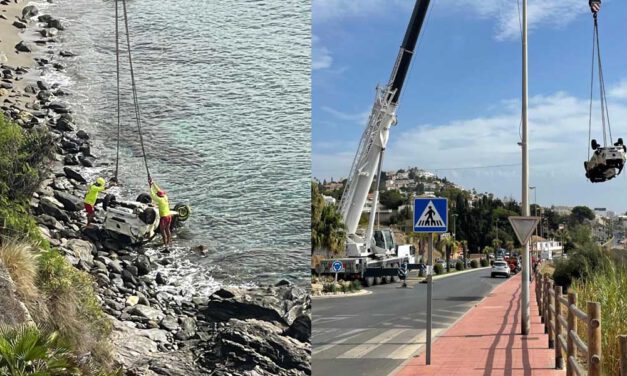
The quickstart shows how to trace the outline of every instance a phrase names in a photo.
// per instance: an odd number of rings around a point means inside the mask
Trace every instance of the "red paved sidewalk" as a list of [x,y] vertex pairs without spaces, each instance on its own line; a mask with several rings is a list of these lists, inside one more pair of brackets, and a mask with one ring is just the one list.
[[535,296],[535,283],[530,284],[531,302],[531,330],[528,336],[520,336],[520,306],[521,272],[496,288],[492,293],[434,341],[432,348],[431,365],[425,366],[424,347],[421,354],[407,362],[395,376],[444,375],[448,376],[461,375],[554,375],[565,376],[565,371],[554,369],[554,349],[548,349],[548,338],[540,321]]

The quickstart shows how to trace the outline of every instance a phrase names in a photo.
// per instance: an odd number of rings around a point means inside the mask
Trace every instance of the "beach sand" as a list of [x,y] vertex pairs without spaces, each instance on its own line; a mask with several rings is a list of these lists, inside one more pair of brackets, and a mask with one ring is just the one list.
[[[27,5],[27,1],[13,1],[7,5],[0,4],[0,12],[6,19],[0,18],[0,64],[13,68],[23,67],[31,70],[35,64],[33,54],[40,48],[34,43],[28,43],[34,52],[19,52],[15,49],[15,45],[22,41],[25,33],[33,33],[32,20],[30,25],[25,29],[20,29],[13,26],[13,22],[21,18],[22,14],[22,9]],[[29,83],[24,80],[17,80],[13,78],[9,80],[14,86],[13,90],[0,89],[0,100],[4,102],[6,98],[11,98],[15,104],[21,107],[32,99],[32,96],[23,93],[24,87]]]

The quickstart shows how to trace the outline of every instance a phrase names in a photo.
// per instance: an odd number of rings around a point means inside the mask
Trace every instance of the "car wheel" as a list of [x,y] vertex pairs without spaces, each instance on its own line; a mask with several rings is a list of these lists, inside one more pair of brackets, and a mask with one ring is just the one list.
[[146,204],[150,204],[152,201],[150,194],[146,193],[141,193],[141,194],[137,196],[136,201],[142,203]]
[[104,199],[103,202],[103,209],[106,210],[110,207],[115,207],[116,201],[116,196],[112,194],[107,194]]
[[491,278],[495,278],[495,275],[493,274],[491,274]]
[[174,207],[174,211],[178,212],[178,217],[179,221],[183,222],[187,220],[188,219],[191,212],[190,208],[186,205],[182,204],[178,204]]

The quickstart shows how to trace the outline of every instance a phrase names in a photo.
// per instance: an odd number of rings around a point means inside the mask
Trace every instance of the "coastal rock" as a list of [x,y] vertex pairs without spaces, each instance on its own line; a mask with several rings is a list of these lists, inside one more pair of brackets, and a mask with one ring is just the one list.
[[60,102],[53,102],[48,105],[50,109],[58,113],[62,114],[66,113],[70,113],[71,111],[66,103]]
[[[61,117],[56,121],[55,126],[55,128],[61,131],[66,132],[71,132],[75,130],[75,126],[74,125],[69,119],[62,117]],[[43,93],[48,93],[49,96],[49,92],[45,91],[40,91],[42,92],[38,93],[38,97]]]
[[39,32],[42,36],[47,38],[56,36],[58,33],[58,29],[54,28],[43,28],[45,29],[41,29]]
[[145,255],[138,255],[134,265],[138,268],[138,272],[140,276],[146,275],[150,273],[152,269],[151,261],[149,257]]
[[129,311],[130,314],[134,314],[148,319],[158,321],[162,320],[165,316],[163,312],[155,308],[140,304],[139,304],[132,307]]
[[52,18],[47,24],[47,27],[50,28],[54,28],[60,31],[64,31],[65,29],[65,27],[61,21],[57,19]]
[[39,79],[36,83],[39,90],[49,90],[49,86],[42,81],[40,80]]
[[63,172],[64,170],[65,175],[70,179],[72,179],[80,183],[86,184],[88,182],[87,181],[81,174],[74,170],[68,167],[64,167]]
[[302,314],[295,319],[292,324],[283,334],[294,338],[302,342],[309,342],[311,335],[311,317],[307,314]]
[[15,49],[20,52],[32,52],[32,48],[30,45],[23,41],[20,41],[19,43],[15,45]]
[[24,7],[22,10],[22,18],[24,19],[28,19],[32,17],[36,16],[39,14],[39,10],[36,6],[32,5],[31,5]]
[[65,165],[70,166],[75,166],[80,164],[80,163],[77,156],[75,155],[66,155],[63,161]]
[[28,26],[24,23],[19,21],[15,21],[11,24],[17,28],[22,29],[24,29]]
[[52,204],[50,200],[45,200],[48,196],[40,201],[39,207],[43,213],[51,216],[60,221],[67,222],[70,220],[68,215],[57,207],[56,205]]
[[[304,374],[311,375],[310,359],[311,349],[309,344],[298,341],[290,337],[282,336],[275,326],[267,322],[252,319],[243,321],[236,319],[231,319],[225,329],[219,331],[214,342],[204,352],[203,364],[217,370],[221,369],[238,375],[249,369],[252,364],[259,368],[256,374],[263,375],[296,376]],[[228,358],[228,364],[224,361]],[[226,375],[227,373],[216,373]]]
[[51,216],[46,214],[42,214],[42,215],[35,217],[36,221],[41,224],[51,229],[59,230],[63,229],[63,225],[55,218]]
[[74,53],[66,50],[64,50],[59,52],[59,55],[63,57],[72,57],[77,56]]
[[167,285],[168,283],[168,279],[160,272],[158,272],[155,278],[155,282],[159,285]]
[[[37,93],[37,99],[42,102],[47,102],[50,98],[52,94],[47,90],[41,90],[41,91]],[[66,129],[69,130],[73,130],[71,129]],[[57,123],[58,125],[58,120]],[[64,129],[59,129],[62,130]]]
[[87,140],[91,137],[83,130],[79,130],[76,134],[77,137],[84,140]]
[[95,246],[91,243],[84,240],[78,239],[71,239],[67,242],[66,246],[72,253],[74,257],[85,262],[89,265],[93,264],[94,259],[92,253],[95,252]]
[[59,191],[54,191],[54,196],[58,201],[62,203],[65,210],[72,211],[79,211],[83,210],[84,205],[83,204],[83,200],[71,194]]
[[95,158],[90,156],[79,155],[78,159],[83,166],[88,167],[94,167],[95,163]]
[[53,20],[53,17],[50,15],[44,14],[46,15],[42,15],[38,16],[38,20],[39,22],[48,23],[52,20]]

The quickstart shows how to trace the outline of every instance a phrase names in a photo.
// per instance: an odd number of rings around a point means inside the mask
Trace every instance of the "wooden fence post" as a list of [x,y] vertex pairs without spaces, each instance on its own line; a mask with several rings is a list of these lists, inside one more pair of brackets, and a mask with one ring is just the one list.
[[561,334],[561,323],[559,318],[561,317],[561,304],[559,299],[562,295],[562,286],[555,285],[555,295],[554,299],[555,311],[555,334],[554,338],[555,344],[555,365],[556,369],[563,369],[563,362],[562,349],[561,344],[559,339]]
[[587,325],[588,329],[588,376],[600,376],[602,367],[601,360],[602,353],[601,352],[601,307],[599,302],[589,302],[587,304],[587,309],[588,321]]
[[576,360],[577,351],[574,343],[570,335],[571,330],[577,333],[577,319],[570,307],[572,305],[576,305],[577,298],[577,294],[571,291],[568,294],[568,314],[567,321],[568,325],[566,334],[567,336],[567,356],[566,360],[567,376],[574,376],[574,371],[569,360],[572,355]]
[[620,371],[619,375],[622,376],[627,376],[627,335],[620,335],[619,337],[620,349]]
[[542,292],[543,282],[542,278],[540,274],[539,273],[536,282],[538,290],[537,296],[539,313],[541,320],[543,323],[542,312],[543,314],[542,301],[543,296]]
[[550,349],[554,348],[555,342],[554,333],[551,327],[551,323],[555,324],[555,317],[550,307],[551,303],[551,298],[550,291],[553,290],[553,281],[549,279],[548,281],[547,298],[547,318],[548,340],[548,348]]
[[544,322],[543,320],[544,326],[544,333],[547,334],[548,332],[548,325],[549,325],[548,321],[549,303],[548,305],[549,299],[549,280],[547,275],[545,275],[544,278],[544,294],[543,307],[544,313],[543,311]]

